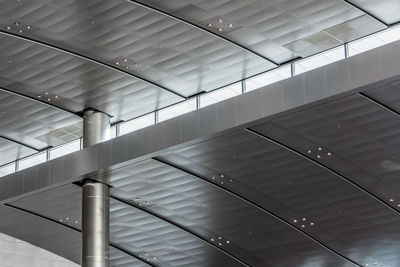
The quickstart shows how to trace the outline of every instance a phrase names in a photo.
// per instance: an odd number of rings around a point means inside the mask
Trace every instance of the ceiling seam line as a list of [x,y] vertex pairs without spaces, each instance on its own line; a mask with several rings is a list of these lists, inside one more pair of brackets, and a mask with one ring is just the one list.
[[78,112],[75,112],[71,110],[58,106],[52,103],[37,99],[24,93],[17,92],[13,90],[7,88],[3,86],[0,86],[0,91],[4,91],[4,92],[12,94],[26,99],[32,101],[37,102],[44,105],[52,107],[65,112],[69,113],[78,117],[82,118],[82,116],[78,115]]
[[342,0],[342,1],[355,8],[361,11],[372,18],[383,24],[387,27],[390,27],[391,25],[385,22],[384,21],[373,14],[365,9],[353,3],[349,0]]
[[110,197],[129,206],[140,210],[166,222],[196,237],[206,243],[212,246],[226,255],[245,266],[249,267],[252,266],[248,264],[234,255],[230,253],[213,243],[204,238],[200,235],[192,231],[187,227],[175,222],[174,221],[156,213],[152,211],[144,209],[144,208],[136,206],[121,198],[113,195],[111,193]]
[[[26,213],[32,215],[46,220],[68,228],[78,232],[81,233],[81,230],[72,226],[64,224],[58,221],[51,218],[47,217],[35,212],[22,208],[15,206],[9,203],[4,203],[3,205],[13,209],[15,209]],[[142,262],[147,264],[153,267],[158,267],[145,261],[139,257],[131,253],[126,253],[125,251],[121,250],[125,253],[141,261]],[[120,250],[118,247],[114,246],[114,244],[113,242],[109,242],[109,245],[119,250]]]
[[0,135],[0,139],[3,139],[16,144],[29,148],[36,151],[36,152],[40,152],[41,150],[26,144],[16,140],[12,139],[11,138]]
[[132,73],[116,67],[109,63],[86,56],[84,54],[67,49],[57,45],[42,41],[32,38],[20,35],[5,31],[0,29],[0,34],[11,36],[11,37],[27,41],[59,51],[63,53],[66,53],[71,55],[85,60],[86,61],[94,63],[103,67],[105,67],[124,74],[128,75],[146,83],[150,84],[154,86],[169,92],[184,99],[188,99],[189,98],[171,89],[165,87],[147,79]]
[[283,143],[265,135],[260,133],[255,130],[249,128],[245,128],[244,130],[254,135],[264,139],[277,145],[299,156],[328,171],[336,176],[342,180],[348,183],[356,188],[362,192],[368,195],[380,203],[393,211],[397,214],[400,215],[400,211],[388,204],[382,199],[378,196],[366,189],[361,186],[355,182],[352,181],[348,178],[331,168],[315,160],[304,155],[300,152],[295,149],[288,146]]
[[153,159],[179,170],[189,174],[196,177],[221,190],[247,203],[261,211],[267,214],[298,232],[308,239],[316,243],[327,250],[333,254],[354,265],[360,267],[364,267],[353,260],[345,256],[333,249],[326,245],[321,241],[306,232],[301,230],[294,226],[283,218],[273,212],[266,209],[261,206],[255,202],[245,197],[240,195],[229,189],[223,187],[218,184],[215,184],[202,176],[192,172],[190,170],[180,167],[159,157],[152,158]]
[[156,12],[164,16],[172,18],[178,21],[186,24],[192,27],[203,31],[222,40],[231,44],[239,48],[249,52],[265,60],[270,62],[277,66],[280,66],[280,64],[269,58],[247,47],[236,42],[216,33],[205,28],[201,26],[191,22],[190,21],[185,19],[169,13],[158,8],[152,6],[148,4],[142,3],[138,1],[134,0],[126,0],[134,4],[155,12]]
[[358,92],[359,95],[366,99],[370,102],[375,104],[390,112],[399,117],[400,117],[400,113],[392,108],[384,104],[370,96],[369,96],[363,92]]

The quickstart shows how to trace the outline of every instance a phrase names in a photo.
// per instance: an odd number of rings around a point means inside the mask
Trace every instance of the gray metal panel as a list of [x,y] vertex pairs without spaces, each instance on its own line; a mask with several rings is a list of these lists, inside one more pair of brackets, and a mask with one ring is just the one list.
[[0,232],[11,236],[47,250],[79,264],[81,260],[81,244],[80,233],[73,230],[49,221],[46,219],[12,208],[1,205],[0,208],[0,213],[2,217],[0,221]]
[[[281,63],[299,56],[304,56],[319,52],[337,45],[337,42],[321,42],[321,38],[315,37],[322,31],[335,26],[342,26],[342,30],[346,30],[346,22],[366,14],[360,10],[342,1],[331,0],[327,1],[322,0],[300,1],[269,1],[265,0],[261,1],[252,0],[248,1],[233,0],[229,1],[192,0],[188,1],[173,0],[165,1],[150,0],[150,1],[139,0],[139,2],[156,7],[176,16],[187,20],[197,25],[251,49],[277,62]],[[308,45],[314,48],[306,53],[288,44],[308,40]],[[361,37],[374,31],[369,22],[357,25]],[[328,39],[333,39],[329,36],[324,37]]]
[[131,266],[140,267],[147,267],[152,265],[150,265],[145,263],[111,246],[109,252],[109,265],[112,267],[133,267]]
[[[180,158],[173,155],[164,157],[169,161],[195,172],[204,177],[210,179],[210,173],[221,174],[234,182],[226,182],[222,185],[219,177],[215,182],[270,210],[282,217],[296,227],[308,233],[329,247],[362,265],[376,261],[389,265],[397,266],[400,262],[396,252],[400,247],[399,225],[400,217],[398,213],[329,171],[271,142],[250,133],[239,132],[214,139],[181,149],[175,152]],[[291,136],[292,140],[298,141],[298,138]],[[268,129],[268,124],[262,129]],[[386,240],[380,243],[376,240]],[[284,137],[285,132],[279,134]]]
[[361,8],[366,11],[367,11],[380,19],[384,21],[388,24],[393,24],[400,21],[400,0],[381,0],[377,1],[373,0],[349,0],[349,2],[353,3]]
[[[55,130],[69,127],[81,122],[81,118],[73,114],[39,102],[30,100],[26,98],[0,90],[0,135],[36,148],[38,149],[42,149],[52,145],[56,145],[60,144],[60,139],[54,138],[46,137],[49,133]],[[62,140],[64,142],[78,138],[71,133],[68,137],[65,131],[65,135]],[[7,64],[0,64],[4,67]]]
[[[153,160],[149,160],[113,171],[110,175],[110,181],[112,188],[111,195],[121,198],[135,206],[149,211],[189,229],[206,240],[242,260],[251,266],[275,266],[278,262],[280,266],[318,266],[323,262],[328,265],[353,266],[352,264],[326,250],[297,231],[268,214],[237,197],[222,190],[201,179],[175,168]],[[214,172],[212,176],[216,179],[217,183],[235,184],[239,186],[236,181],[230,181],[229,177],[221,178],[219,172]],[[285,209],[285,205],[279,205],[271,199],[270,205]],[[205,177],[212,182],[211,176]]]
[[[0,3],[1,16],[0,23],[6,30],[8,25],[12,27],[11,32],[59,46],[110,64],[173,90],[187,96],[203,91],[207,91],[264,71],[273,68],[274,64],[249,52],[234,46],[218,38],[169,17],[133,4],[126,0],[103,1],[70,1],[66,2],[37,0],[14,3],[7,1]],[[19,25],[14,25],[17,20]],[[25,29],[28,24],[30,29]]]
[[[28,156],[37,152],[37,151],[30,148],[8,140],[4,139],[0,137],[0,156],[1,154],[0,162],[0,166],[13,161],[19,158],[23,157]],[[0,117],[0,122],[1,120],[1,115]]]
[[97,64],[58,50],[32,42],[0,33],[0,61],[5,63],[0,65],[0,85],[8,89],[23,93],[38,99],[42,99],[73,111],[78,112],[88,107],[96,108],[113,116],[113,120],[129,119],[168,105],[181,101],[181,98],[167,91],[118,71]]

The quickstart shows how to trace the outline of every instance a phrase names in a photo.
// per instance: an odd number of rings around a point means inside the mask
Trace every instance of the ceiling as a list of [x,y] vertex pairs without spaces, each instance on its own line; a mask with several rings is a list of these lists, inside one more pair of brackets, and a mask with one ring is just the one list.
[[[119,0],[110,1],[96,0],[85,1],[79,0],[58,1],[54,0],[0,0],[0,7],[0,103],[0,151],[8,151],[7,156],[0,161],[1,165],[43,149],[73,140],[81,135],[81,112],[88,108],[94,108],[109,114],[114,122],[131,119],[184,100],[190,96],[209,91],[271,69],[291,60],[311,55],[386,28],[400,21],[400,2],[396,0],[375,1],[309,0],[293,1],[285,0],[192,0],[188,1],[176,0],[163,1]],[[11,110],[7,110],[11,103],[21,104]],[[23,115],[16,112],[18,108],[23,108]]]
[[[338,266],[380,266],[391,267],[400,265],[400,198],[398,177],[400,170],[400,108],[399,79],[358,91],[276,116],[251,126],[243,126],[211,138],[195,141],[139,161],[120,165],[107,172],[107,180],[111,186],[110,219],[110,266],[297,266],[301,267]],[[298,1],[245,1],[241,0],[193,1],[100,1],[0,0],[0,69],[0,142],[1,164],[74,139],[81,134],[81,111],[92,106],[113,116],[113,121],[126,120],[181,101],[189,97],[268,70],[293,59],[306,56],[388,27],[400,20],[400,2],[387,0],[378,5],[373,1],[302,0]],[[81,187],[69,183],[9,200],[0,207],[0,231],[52,251],[78,263],[80,258]],[[19,182],[23,188],[35,187],[24,174]]]

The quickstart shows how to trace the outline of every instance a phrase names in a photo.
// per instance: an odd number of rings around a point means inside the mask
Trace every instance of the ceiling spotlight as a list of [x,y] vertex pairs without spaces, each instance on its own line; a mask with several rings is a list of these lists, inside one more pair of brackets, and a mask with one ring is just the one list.
[[153,260],[157,260],[158,259],[154,256],[153,255]]
[[222,243],[218,243],[219,246],[222,246]]
[[216,180],[215,179],[214,175],[213,177],[211,177],[212,180]]
[[146,256],[150,255],[148,254],[150,253],[145,253]]
[[223,239],[221,238],[223,237],[218,237],[219,240]]
[[51,101],[51,99],[49,98],[46,100]]
[[20,23],[18,21],[14,23],[14,24],[18,26]]
[[319,155],[317,155],[317,158],[320,159],[322,157]]
[[224,182],[222,181],[219,183],[224,184]]
[[296,223],[298,222],[297,219],[294,219],[293,222]]
[[20,28],[20,30],[18,30],[18,33],[22,33],[23,32]]
[[221,19],[220,17],[217,21],[220,23],[224,22],[223,21],[222,17]]
[[213,242],[215,241],[214,238],[209,239]]
[[302,218],[302,221],[306,221],[306,218]]
[[310,154],[313,152],[311,150],[307,150],[307,153]]
[[234,27],[232,26],[234,25],[230,23],[228,26],[230,28]]
[[323,149],[320,147],[318,147],[318,150],[321,151]]
[[9,26],[6,27],[7,30],[11,30],[12,28]]
[[224,30],[222,28],[218,28],[218,31],[221,32]]
[[122,61],[127,62],[128,62],[128,59],[126,58]]
[[75,224],[78,224],[78,221],[75,221]]
[[228,240],[225,242],[228,244],[230,244],[230,241]]
[[305,225],[301,225],[302,228],[305,228]]
[[389,199],[390,202],[394,202],[394,199],[390,198],[392,199]]
[[400,204],[397,204],[397,207],[400,207]]
[[26,27],[27,29],[31,29],[31,26],[27,25]]
[[36,96],[39,98],[41,98],[41,95]]
[[116,65],[119,65],[119,62],[115,62]]
[[47,95],[50,93],[46,92],[44,93]]
[[224,178],[224,175],[222,174],[219,176],[222,178]]
[[95,24],[95,21],[91,21],[91,24]]
[[327,152],[327,155],[329,156],[333,155],[329,152]]
[[207,24],[208,27],[212,27],[214,25],[210,23]]
[[58,94],[57,96],[56,94],[55,98],[59,98]]
[[312,222],[311,221],[310,226],[314,226],[314,223]]

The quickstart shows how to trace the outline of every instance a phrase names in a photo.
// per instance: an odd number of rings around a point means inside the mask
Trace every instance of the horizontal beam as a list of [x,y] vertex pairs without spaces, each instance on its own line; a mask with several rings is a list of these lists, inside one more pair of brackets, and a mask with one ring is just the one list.
[[41,150],[39,149],[38,149],[29,145],[16,140],[12,139],[8,137],[2,136],[0,136],[0,139],[4,139],[5,140],[16,144],[19,145],[23,146],[36,151],[38,152]]

